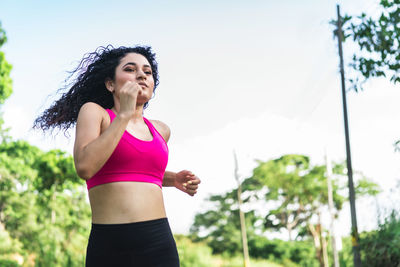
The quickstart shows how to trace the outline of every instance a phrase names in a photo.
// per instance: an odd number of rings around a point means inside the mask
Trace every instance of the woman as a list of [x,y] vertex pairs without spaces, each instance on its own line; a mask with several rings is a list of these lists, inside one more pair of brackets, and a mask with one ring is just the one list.
[[179,266],[179,259],[175,243],[167,220],[163,201],[162,186],[172,186],[192,196],[196,194],[200,180],[192,172],[184,170],[177,173],[165,171],[168,158],[168,148],[166,143],[170,136],[170,130],[167,125],[160,121],[146,119],[142,114],[153,94],[158,82],[158,70],[155,56],[150,47],[116,47],[102,47],[85,57],[71,75],[78,74],[70,89],[35,121],[35,126],[44,130],[57,127],[66,130],[76,122],[76,137],[74,147],[74,158],[77,175],[86,180],[92,213],[92,226],[87,249],[86,266]]

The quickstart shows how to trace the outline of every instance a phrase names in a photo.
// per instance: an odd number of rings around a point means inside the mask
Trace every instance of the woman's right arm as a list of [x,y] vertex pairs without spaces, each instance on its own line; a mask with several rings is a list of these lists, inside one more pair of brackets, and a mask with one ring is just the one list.
[[120,105],[118,114],[106,129],[101,133],[101,127],[104,113],[104,109],[97,104],[89,102],[84,104],[81,108],[78,115],[76,127],[76,133],[74,149],[74,160],[77,173],[80,177],[86,180],[90,178],[99,171],[112,154],[120,140],[131,118],[135,111],[137,96],[141,94],[141,86],[135,82],[128,81],[116,92],[112,89],[113,94],[115,93],[119,99]]
[[90,178],[101,169],[101,168],[109,158],[113,152],[121,138],[126,128],[129,121],[129,117],[117,115],[108,128],[101,133],[101,126],[104,115],[104,109],[96,103],[88,102],[82,106],[79,112],[76,125],[76,134],[74,148],[74,158],[75,166],[78,176],[86,180]]

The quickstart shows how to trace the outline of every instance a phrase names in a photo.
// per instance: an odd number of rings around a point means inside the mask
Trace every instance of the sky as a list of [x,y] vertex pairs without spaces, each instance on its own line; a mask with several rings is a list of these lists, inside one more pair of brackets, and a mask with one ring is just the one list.
[[[54,137],[31,129],[34,119],[59,96],[56,91],[61,87],[69,71],[75,67],[84,54],[108,44],[116,46],[151,45],[156,53],[160,71],[160,84],[145,113],[146,117],[163,121],[171,128],[169,170],[176,171],[188,168],[202,180],[197,196],[191,197],[171,188],[163,188],[168,218],[174,233],[188,233],[195,214],[204,210],[207,206],[205,199],[211,194],[223,193],[235,188],[233,150],[237,153],[241,180],[250,177],[257,160],[267,161],[287,154],[297,153],[309,156],[313,164],[323,164],[326,150],[333,161],[345,161],[345,149],[337,41],[333,36],[329,20],[336,18],[336,4],[340,4],[342,13],[357,14],[362,11],[376,15],[377,1],[368,0],[340,1],[176,1],[49,1],[22,1],[0,0],[0,20],[9,40],[2,48],[12,66],[13,94],[2,107],[5,121],[14,139],[23,139],[45,150],[57,148],[72,153],[74,130],[70,132],[70,138],[65,138],[62,133]],[[360,231],[376,228],[377,216],[384,207],[393,207],[398,196],[392,193],[399,191],[400,169],[399,165],[400,153],[395,153],[393,143],[400,138],[399,107],[400,89],[381,78],[366,83],[364,91],[357,93],[351,91],[347,93],[353,168],[380,185],[383,192],[378,198],[361,199],[357,201],[357,213]],[[350,229],[349,206],[344,206],[338,222],[340,235],[347,235]],[[356,47],[344,43],[345,61],[350,58]]]

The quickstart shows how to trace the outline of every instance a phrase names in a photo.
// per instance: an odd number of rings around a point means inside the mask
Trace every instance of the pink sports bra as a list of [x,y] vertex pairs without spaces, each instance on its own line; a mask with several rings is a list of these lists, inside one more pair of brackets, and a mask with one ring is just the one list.
[[[161,135],[147,119],[143,117],[153,137],[152,141],[146,141],[138,139],[125,130],[118,144],[113,152],[102,168],[92,177],[86,181],[88,191],[92,187],[99,185],[113,182],[130,181],[154,183],[155,184],[162,188],[162,182],[167,164],[168,160],[168,147],[165,141]],[[110,117],[110,124],[116,116],[112,110],[106,109]]]

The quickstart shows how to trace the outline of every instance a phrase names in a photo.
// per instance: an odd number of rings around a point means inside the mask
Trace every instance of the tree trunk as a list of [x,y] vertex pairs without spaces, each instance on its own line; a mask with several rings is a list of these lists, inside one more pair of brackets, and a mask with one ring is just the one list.
[[[324,236],[321,235],[322,247],[323,257],[324,263],[324,267],[329,267],[328,255],[327,246],[327,242]],[[321,233],[322,235],[322,230]]]
[[0,231],[4,231],[5,229],[5,227],[1,220],[0,221]]
[[320,225],[317,225],[317,229],[314,225],[308,223],[308,227],[313,237],[316,254],[316,257],[320,264],[320,267],[324,267],[324,261],[322,255],[321,243],[320,234]]
[[55,203],[56,199],[57,181],[55,181],[54,186],[53,184],[54,189],[51,200],[52,204],[51,202],[51,223],[54,224],[55,224],[56,220],[56,218]]
[[289,237],[289,241],[293,241],[292,236],[292,231],[291,227],[288,226],[287,228]]
[[325,267],[329,267],[328,260],[327,243],[325,238],[323,235],[323,231],[321,221],[321,214],[322,213],[318,212],[318,217],[319,233],[320,237],[322,254],[323,260],[323,266]]

